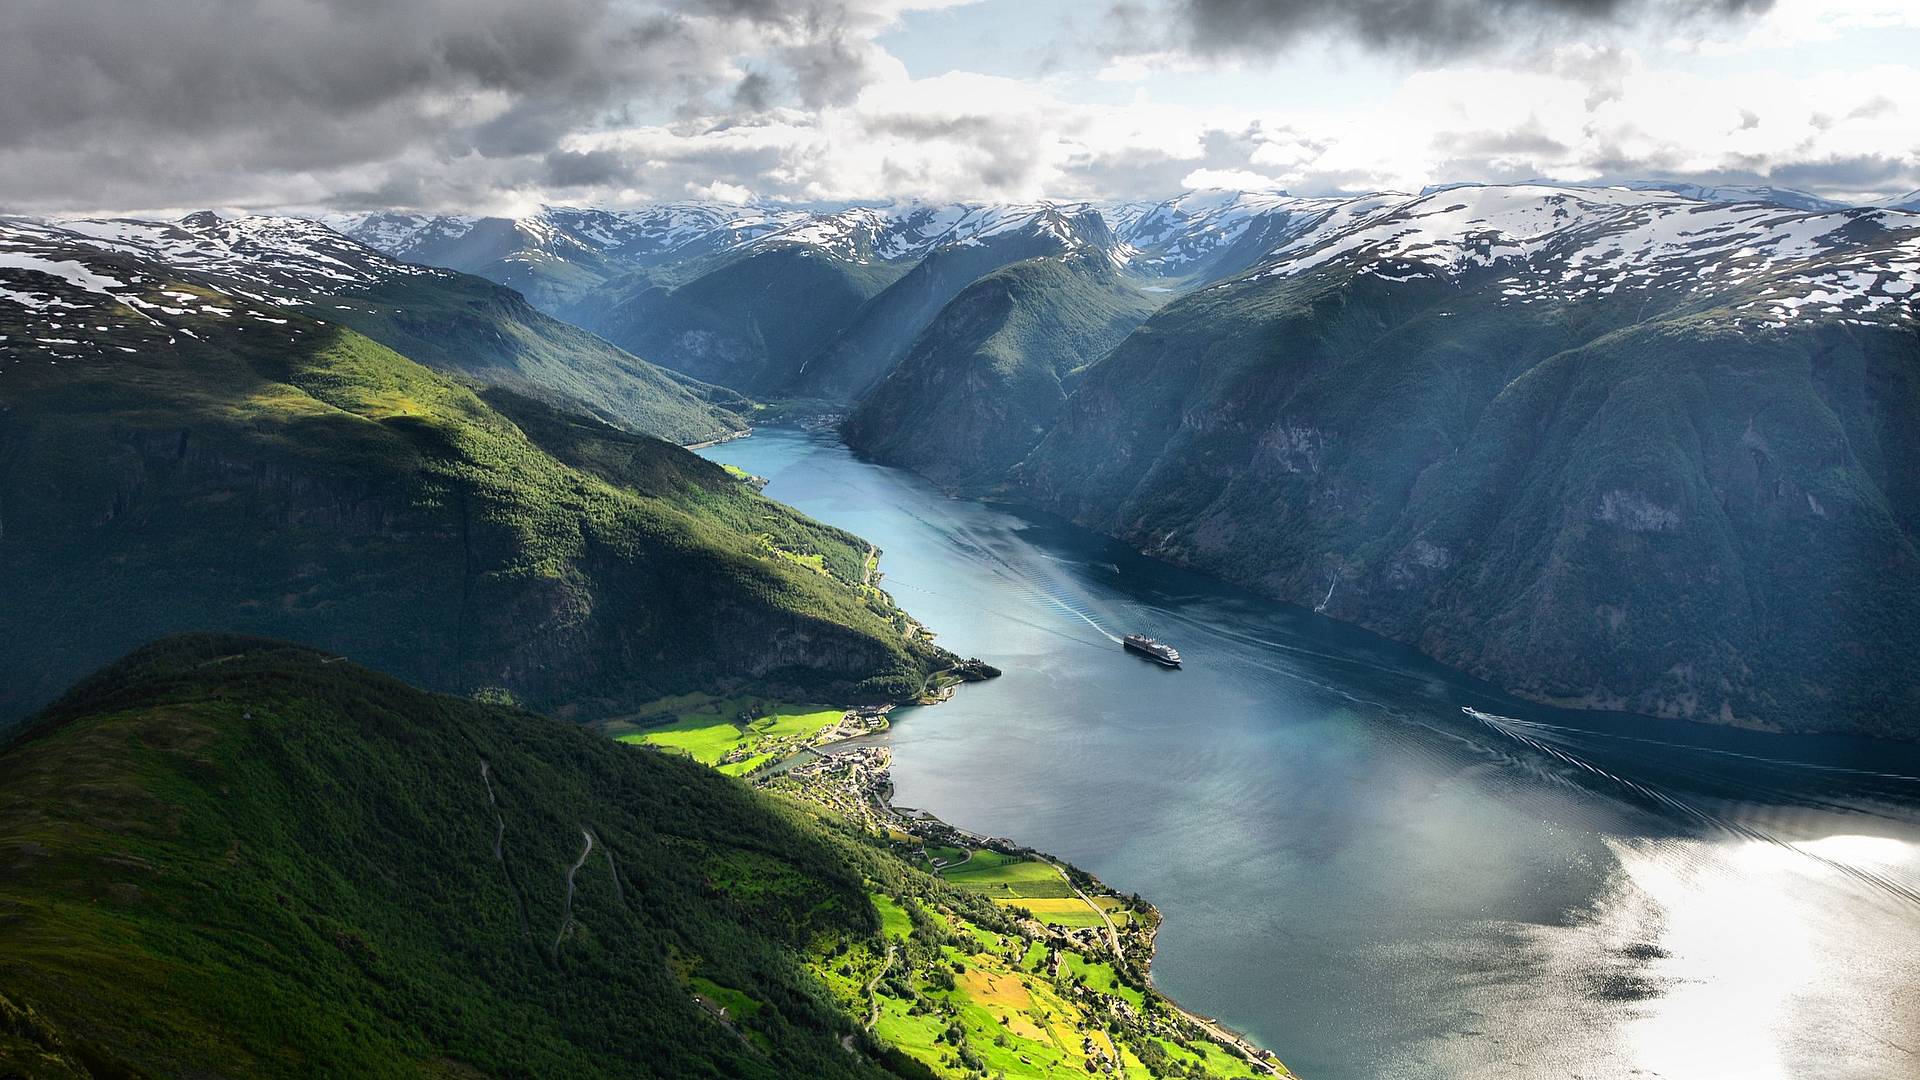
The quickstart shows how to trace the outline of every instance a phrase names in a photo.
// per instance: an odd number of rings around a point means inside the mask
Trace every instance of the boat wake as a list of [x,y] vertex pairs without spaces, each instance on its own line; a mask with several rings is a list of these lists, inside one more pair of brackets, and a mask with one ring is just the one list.
[[1113,633],[1087,610],[1086,597],[1077,594],[1055,574],[1043,567],[1033,566],[1022,567],[996,551],[991,543],[965,529],[950,529],[945,533],[954,544],[984,564],[991,573],[1013,585],[1026,600],[1051,606],[1063,614],[1084,623],[1115,645],[1122,644],[1122,638]]
[[[1869,779],[1872,794],[1882,795],[1885,780],[1916,787],[1908,794],[1920,796],[1920,778],[1897,774],[1778,759],[1639,737],[1584,731],[1494,714],[1463,705],[1461,711],[1505,737],[1626,792],[1641,801],[1709,830],[1774,847],[1820,864],[1878,892],[1911,905],[1920,906],[1920,886],[1895,879],[1872,868],[1810,850],[1806,844],[1783,838],[1771,830],[1709,811],[1657,784],[1644,783],[1604,767],[1580,751],[1580,742],[1589,739],[1615,739],[1660,746],[1676,759],[1662,763],[1675,774],[1713,780],[1711,773],[1683,759],[1692,754],[1720,755],[1778,770],[1809,770]],[[1743,783],[1745,798],[1772,797],[1839,813],[1872,813],[1857,805],[1811,797],[1801,788],[1748,781]]]

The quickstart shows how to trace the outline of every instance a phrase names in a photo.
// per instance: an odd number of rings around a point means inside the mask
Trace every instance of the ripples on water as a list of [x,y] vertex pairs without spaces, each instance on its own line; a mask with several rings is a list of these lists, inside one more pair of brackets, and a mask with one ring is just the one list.
[[[903,473],[861,463],[825,436],[770,430],[706,453],[771,479],[768,494],[880,544],[887,588],[957,652],[983,656],[1008,672],[936,709],[905,713],[891,734],[899,799],[980,831],[1016,836],[1151,897],[1167,915],[1155,978],[1185,1003],[1250,1031],[1310,1078],[1655,1076],[1681,1078],[1920,1078],[1920,754],[1907,747],[1834,738],[1781,737],[1623,716],[1561,712],[1519,702],[1354,629],[1163,566],[1059,523],[950,499]],[[1185,671],[1169,672],[1121,653],[1117,635],[1139,630],[1175,643],[1189,659]]]

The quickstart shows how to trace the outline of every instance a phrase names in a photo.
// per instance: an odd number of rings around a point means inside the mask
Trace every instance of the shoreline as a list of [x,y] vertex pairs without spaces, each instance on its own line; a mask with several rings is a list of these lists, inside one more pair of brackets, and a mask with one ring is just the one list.
[[[1151,901],[1137,896],[1149,914],[1142,957],[1129,957],[1107,912],[1083,893],[1073,877],[1077,874],[1091,884],[1095,895],[1127,899],[1098,876],[1012,839],[985,836],[952,824],[928,812],[893,805],[890,771],[891,748],[866,745],[852,748],[852,753],[876,752],[883,757],[878,767],[864,774],[874,791],[857,793],[856,805],[872,811],[861,824],[884,836],[890,826],[909,836],[918,836],[916,829],[938,829],[984,849],[1041,860],[1058,870],[1078,897],[1100,916],[1108,947],[1114,952],[1116,965],[1136,961],[1147,990],[1177,1015],[1265,1075],[1282,1078],[1296,1076],[1273,1051],[1242,1032],[1184,1006],[1153,980],[1152,964],[1157,952],[1157,936],[1164,917]],[[758,787],[783,778],[796,780],[795,771],[819,766],[849,749],[846,744],[887,732],[892,727],[894,704],[874,710],[848,707],[844,721],[776,761],[772,761],[739,778],[750,786]],[[932,706],[951,700],[966,683],[995,678],[1002,672],[975,657],[937,674],[917,701],[896,704]],[[877,590],[884,574],[878,567],[880,549],[870,543],[862,584]],[[753,435],[751,424],[746,430],[688,449],[700,449]],[[908,615],[908,631],[933,640],[934,632]],[[820,424],[792,423],[801,430],[819,430]],[[944,878],[938,867],[929,872]],[[855,728],[856,714],[864,721]]]
[[[1058,870],[1076,895],[1101,917],[1102,932],[1094,934],[1121,965],[1136,962],[1148,989],[1173,1012],[1265,1074],[1277,1078],[1296,1077],[1273,1050],[1225,1023],[1186,1007],[1153,980],[1152,963],[1157,953],[1157,937],[1165,918],[1151,901],[1134,894],[1148,910],[1143,956],[1131,956],[1109,916],[1075,880],[1076,874],[1090,884],[1092,896],[1128,899],[1096,875],[1047,853],[1004,837],[987,836],[953,824],[923,809],[895,805],[890,770],[892,748],[867,744],[848,748],[846,744],[890,731],[893,719],[889,708],[880,726],[855,734],[836,735],[808,745],[784,759],[741,779],[754,786],[782,777],[793,778],[794,770],[827,762],[842,755],[857,755],[864,787],[855,794],[857,803],[871,814],[862,824],[883,834],[889,826],[924,843],[963,838],[972,847],[1045,862]],[[952,683],[915,704],[929,707],[949,701],[963,683]],[[929,872],[944,878],[938,866]],[[1066,940],[1079,941],[1068,932]]]
[[685,444],[681,444],[682,449],[692,452],[706,449],[751,436],[753,428],[750,427],[703,441]]

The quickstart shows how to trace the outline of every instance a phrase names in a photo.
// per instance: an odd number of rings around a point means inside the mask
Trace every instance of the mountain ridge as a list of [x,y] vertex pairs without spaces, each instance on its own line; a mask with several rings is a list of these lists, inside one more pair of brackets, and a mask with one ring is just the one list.
[[761,498],[748,484],[672,444],[435,371],[340,324],[212,285],[217,280],[124,252],[29,254],[0,250],[0,581],[12,601],[0,610],[0,716],[12,718],[42,703],[82,669],[163,633],[211,627],[302,638],[441,690],[502,689],[547,709],[610,710],[667,694],[733,682],[878,701],[913,697],[943,659],[865,576],[869,545]]
[[1450,189],[1399,202],[1345,204],[1242,276],[1175,300],[1082,375],[1057,424],[1010,476],[1014,494],[1156,554],[1370,628],[1526,696],[1559,704],[1797,730],[1840,730],[1915,738],[1920,689],[1895,658],[1912,645],[1920,594],[1920,493],[1902,430],[1920,420],[1920,217],[1889,211],[1806,212],[1754,204],[1711,204],[1648,193],[1584,194],[1525,187]]
[[[320,224],[296,218],[253,217],[228,220],[203,211],[172,223],[137,219],[0,220],[0,266],[61,277],[60,266],[76,267],[67,284],[84,283],[87,260],[136,260],[228,297],[228,306],[200,304],[198,310],[244,310],[244,318],[271,321],[281,308],[301,311],[355,327],[444,371],[499,384],[639,430],[682,442],[706,441],[746,427],[737,410],[748,407],[736,394],[663,370],[530,307],[517,293],[483,279],[458,272],[400,262]],[[12,306],[38,310],[61,301],[15,285],[4,297]],[[142,309],[149,320],[188,310],[176,302]],[[96,277],[100,294],[112,297],[121,289],[111,278]],[[134,291],[127,302],[137,307],[147,302]]]
[[[1160,915],[1140,898],[1117,895],[1081,871],[1005,841],[976,841],[932,818],[872,812],[862,777],[887,767],[885,749],[854,751],[852,774],[786,774],[757,790],[688,759],[503,705],[428,693],[319,649],[239,635],[195,634],[158,640],[80,680],[22,733],[0,743],[0,955],[0,1073],[67,1078],[175,1075],[894,1077],[915,1080],[1004,1072],[1060,1080],[1115,1070],[1225,1080],[1291,1076],[1271,1053],[1194,1018],[1153,990],[1147,973]],[[967,844],[967,860],[1045,875],[1013,885],[946,877],[927,850]],[[1042,907],[1070,894],[1100,908],[1104,934]]]

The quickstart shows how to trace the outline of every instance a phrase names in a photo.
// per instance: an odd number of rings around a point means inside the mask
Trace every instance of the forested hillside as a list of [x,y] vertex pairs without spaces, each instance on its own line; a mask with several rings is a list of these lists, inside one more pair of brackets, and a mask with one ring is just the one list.
[[1158,555],[1373,628],[1529,696],[1558,703],[1778,728],[1919,735],[1920,683],[1904,660],[1920,631],[1920,458],[1909,434],[1920,422],[1920,322],[1913,307],[1920,219],[1868,211],[1816,214],[1758,206],[1712,207],[1634,193],[1593,199],[1545,190],[1472,189],[1354,211],[1280,253],[1263,269],[1171,304],[1084,375],[1054,428],[1013,475],[1027,497]]
[[1126,1067],[1130,1073],[1247,1078],[1257,1069],[1208,1039],[1099,948],[909,865],[899,846],[820,806],[769,797],[683,758],[613,742],[582,727],[504,707],[425,693],[317,650],[258,639],[203,634],[160,641],[85,679],[0,752],[0,1075],[32,1077],[356,1076],[969,1077],[988,1069],[1053,1080]]
[[868,545],[766,500],[722,470],[668,443],[554,411],[509,391],[457,382],[351,330],[149,257],[61,252],[12,269],[7,288],[32,302],[0,305],[0,586],[0,717],[12,719],[45,702],[82,672],[162,633],[211,628],[296,637],[440,690],[498,689],[544,707],[597,711],[679,690],[733,685],[870,700],[911,697],[942,659],[865,578]]

